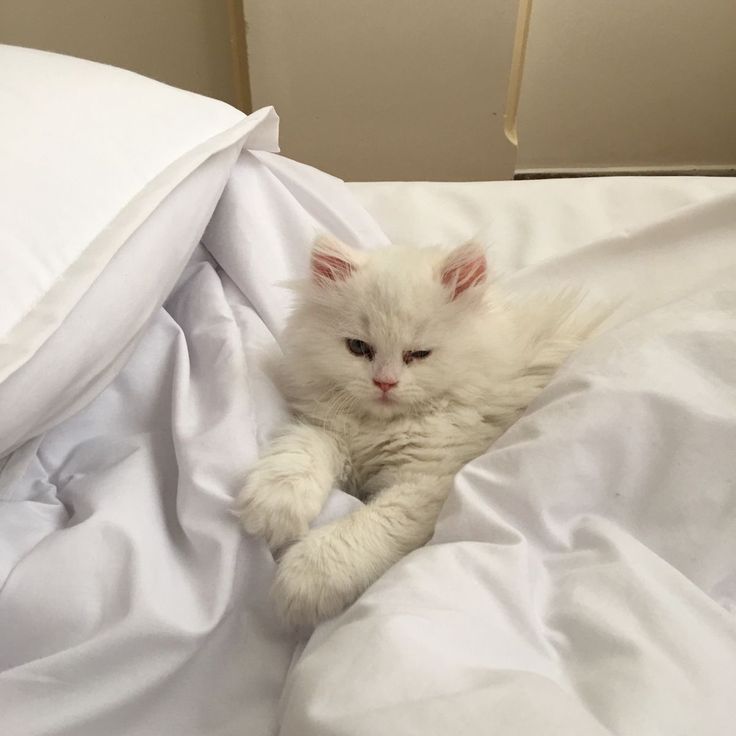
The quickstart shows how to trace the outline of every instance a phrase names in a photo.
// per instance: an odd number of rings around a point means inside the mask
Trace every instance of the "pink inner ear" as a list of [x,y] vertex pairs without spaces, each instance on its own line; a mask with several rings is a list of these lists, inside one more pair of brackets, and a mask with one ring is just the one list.
[[354,265],[349,261],[336,255],[323,252],[316,252],[312,254],[311,263],[311,269],[313,274],[318,280],[325,279],[334,281],[347,279],[352,273],[354,269]]
[[451,255],[442,272],[441,279],[442,284],[452,289],[452,299],[455,299],[469,288],[483,283],[487,276],[487,264],[485,255],[474,248],[472,249],[461,249],[459,253]]

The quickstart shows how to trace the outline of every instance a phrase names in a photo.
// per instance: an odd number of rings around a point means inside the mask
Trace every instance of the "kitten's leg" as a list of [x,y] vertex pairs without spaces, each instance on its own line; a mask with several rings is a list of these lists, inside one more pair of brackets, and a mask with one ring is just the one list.
[[336,440],[331,434],[311,425],[295,423],[273,441],[266,454],[262,456],[250,471],[246,482],[237,499],[237,512],[246,531],[264,538],[273,552],[307,533],[309,524],[320,511],[336,477],[341,474],[345,460]]
[[288,550],[280,561],[272,592],[275,603],[285,621],[295,627],[312,626],[320,620],[337,614],[358,598],[362,592],[403,556],[426,543],[433,533],[437,517],[450,487],[451,477],[442,478],[422,476],[391,486],[380,493],[369,504],[350,515],[324,527],[313,530],[303,539]]

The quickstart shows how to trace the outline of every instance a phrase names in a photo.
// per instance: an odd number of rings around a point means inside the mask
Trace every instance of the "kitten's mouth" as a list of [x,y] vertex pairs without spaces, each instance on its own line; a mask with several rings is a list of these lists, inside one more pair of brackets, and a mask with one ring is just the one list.
[[392,393],[375,395],[366,408],[367,411],[370,415],[382,418],[383,420],[392,418],[403,413],[407,409],[399,396],[396,396]]

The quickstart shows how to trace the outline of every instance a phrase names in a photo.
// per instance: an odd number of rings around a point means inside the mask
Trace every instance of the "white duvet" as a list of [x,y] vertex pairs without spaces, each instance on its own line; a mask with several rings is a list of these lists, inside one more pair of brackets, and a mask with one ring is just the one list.
[[[85,410],[0,463],[0,729],[4,736],[227,735],[438,734],[722,736],[736,731],[736,184],[725,180],[590,180],[470,185],[356,185],[352,187],[274,155],[243,153],[197,254],[119,377]],[[320,227],[355,245],[374,248],[393,238],[444,242],[481,233],[504,274],[520,289],[572,281],[621,303],[615,325],[573,358],[523,418],[490,451],[460,472],[432,543],[395,566],[344,615],[319,627],[308,642],[299,642],[274,619],[266,596],[275,565],[262,542],[243,537],[230,510],[231,500],[255,455],[284,414],[279,398],[261,371],[259,357],[282,326],[290,295],[275,283],[304,272],[309,241]],[[357,502],[336,489],[322,519],[348,512]]]

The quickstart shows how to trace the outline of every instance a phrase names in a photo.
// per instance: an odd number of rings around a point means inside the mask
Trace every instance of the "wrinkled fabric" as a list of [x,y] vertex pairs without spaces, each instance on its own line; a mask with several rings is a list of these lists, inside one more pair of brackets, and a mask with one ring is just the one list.
[[[352,185],[269,153],[245,153],[239,160],[197,253],[116,380],[85,410],[13,453],[0,469],[0,712],[3,734],[29,736],[307,734],[616,734],[729,733],[736,668],[736,389],[736,282],[728,270],[736,267],[736,185],[714,180],[640,181],[508,183],[442,192],[442,185]],[[434,243],[462,239],[486,227],[492,254],[510,283],[521,290],[573,282],[621,305],[609,330],[576,354],[513,429],[459,474],[431,544],[398,563],[345,614],[320,626],[308,642],[299,641],[275,620],[267,595],[275,566],[264,544],[241,534],[230,504],[250,464],[286,413],[263,369],[263,356],[274,349],[292,297],[280,283],[304,273],[310,239],[323,229],[359,247],[378,247],[390,239],[415,240],[419,221],[433,223]],[[347,512],[357,503],[336,488],[319,523]],[[545,217],[567,225],[539,231]],[[376,212],[381,228],[354,197]]]

